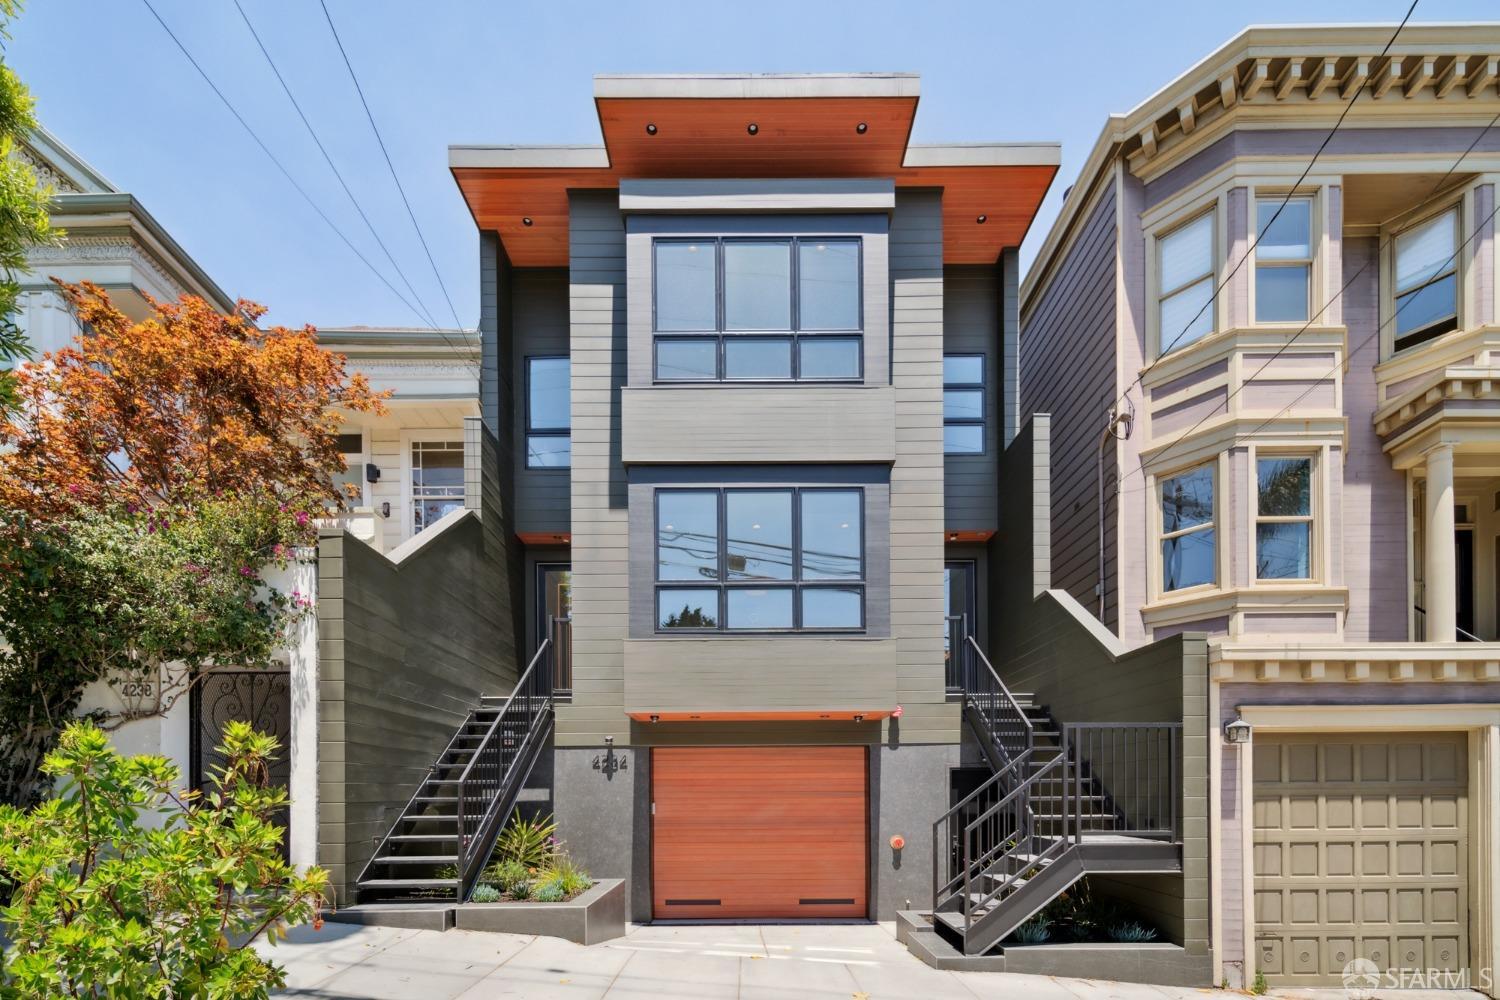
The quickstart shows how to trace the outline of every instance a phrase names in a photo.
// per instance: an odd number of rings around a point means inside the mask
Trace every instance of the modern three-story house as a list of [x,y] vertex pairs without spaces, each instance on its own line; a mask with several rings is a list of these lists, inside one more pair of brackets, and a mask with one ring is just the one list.
[[1021,290],[1020,412],[1050,414],[1051,475],[1045,492],[1051,583],[1096,617],[1121,649],[1192,635],[1206,641],[1207,828],[1212,864],[1197,896],[1221,974],[1234,984],[1337,985],[1346,964],[1364,958],[1376,967],[1479,972],[1495,966],[1500,719],[1500,321],[1496,314],[1496,186],[1500,176],[1500,29],[1492,26],[1384,26],[1250,28],[1104,128]]
[[596,77],[602,146],[453,146],[450,168],[480,230],[482,415],[469,421],[468,505],[441,518],[396,563],[331,530],[323,540],[320,573],[319,850],[346,901],[468,884],[513,803],[541,799],[573,854],[597,876],[629,879],[631,918],[884,918],[932,901],[932,822],[948,808],[961,760],[961,705],[949,692],[960,647],[987,649],[987,564],[998,527],[999,457],[1017,427],[1017,248],[1060,162],[1055,144],[911,144],[919,81],[909,74]]

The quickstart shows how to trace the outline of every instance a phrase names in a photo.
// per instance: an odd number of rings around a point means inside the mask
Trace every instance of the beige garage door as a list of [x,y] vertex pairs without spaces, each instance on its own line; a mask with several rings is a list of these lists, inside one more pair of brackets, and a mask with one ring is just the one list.
[[1255,735],[1254,744],[1254,894],[1258,967],[1272,986],[1338,986],[1346,963],[1360,957],[1371,960],[1378,968],[1460,969],[1468,965],[1466,746],[1464,734]]

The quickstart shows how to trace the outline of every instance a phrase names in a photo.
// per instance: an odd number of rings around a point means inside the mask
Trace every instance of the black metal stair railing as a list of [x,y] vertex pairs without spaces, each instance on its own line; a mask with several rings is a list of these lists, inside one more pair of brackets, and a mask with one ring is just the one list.
[[1063,725],[1064,742],[1075,761],[1071,776],[1073,784],[1071,827],[1080,840],[1087,833],[1103,833],[1173,841],[1180,841],[1180,807],[1182,784],[1180,749],[1181,723],[1126,723],[1072,723]]
[[1034,727],[1027,713],[1000,677],[972,635],[966,635],[963,644],[966,655],[960,658],[964,669],[963,681],[964,705],[977,719],[994,749],[998,750],[1002,763],[1035,746]]
[[543,641],[502,708],[498,711],[458,780],[457,812],[459,900],[465,898],[487,859],[497,829],[509,813],[545,737],[552,713],[554,684],[553,643],[551,635]]

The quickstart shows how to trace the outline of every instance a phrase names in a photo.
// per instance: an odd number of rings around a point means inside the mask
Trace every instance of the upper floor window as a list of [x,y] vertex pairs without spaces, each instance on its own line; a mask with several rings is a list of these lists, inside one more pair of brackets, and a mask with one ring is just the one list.
[[944,453],[948,455],[982,455],[985,451],[985,357],[978,354],[944,355],[943,364],[943,383]]
[[1259,323],[1304,322],[1309,317],[1312,262],[1312,199],[1304,197],[1287,199],[1272,197],[1257,200],[1257,242],[1255,248],[1255,319]]
[[1216,582],[1215,479],[1213,465],[1206,465],[1160,480],[1158,485],[1161,523],[1161,589],[1164,593]]
[[847,488],[740,488],[732,489],[663,489],[656,493],[656,627],[658,631],[798,631],[859,630],[864,627],[865,566],[863,536],[863,490]]
[[1214,331],[1214,214],[1208,211],[1158,239],[1158,315],[1160,354],[1165,354],[1195,342]]
[[1256,565],[1257,580],[1280,579],[1305,580],[1312,578],[1313,480],[1313,463],[1311,457],[1277,456],[1257,458]]
[[464,503],[464,446],[462,440],[427,440],[411,442],[411,503],[414,534],[424,530],[452,511],[461,508]]
[[660,381],[808,381],[859,380],[862,376],[862,319],[861,240],[857,238],[786,237],[778,238],[658,239],[654,245],[654,375]]
[[1395,350],[1399,351],[1427,341],[1458,327],[1458,280],[1457,275],[1458,211],[1455,207],[1426,220],[1397,235],[1394,242],[1395,264],[1394,268]]
[[570,363],[569,357],[535,357],[526,360],[527,396],[526,449],[528,468],[567,468],[571,466]]

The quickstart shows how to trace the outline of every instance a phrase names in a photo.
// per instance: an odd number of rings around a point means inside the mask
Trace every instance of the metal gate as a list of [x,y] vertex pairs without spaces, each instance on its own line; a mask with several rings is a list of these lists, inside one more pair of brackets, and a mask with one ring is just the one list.
[[[225,763],[219,748],[226,725],[233,721],[248,722],[258,731],[270,734],[277,739],[279,747],[269,767],[270,782],[275,786],[288,787],[291,772],[290,751],[291,723],[290,683],[288,671],[268,670],[237,670],[209,672],[194,687],[190,697],[192,722],[190,749],[192,786],[202,790],[210,790],[213,776]],[[283,851],[286,851],[288,817],[283,809],[274,819],[283,829]]]

